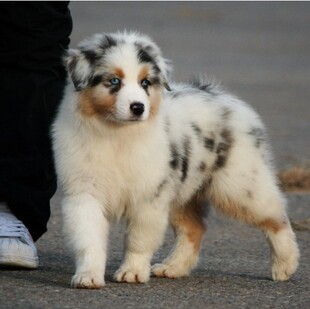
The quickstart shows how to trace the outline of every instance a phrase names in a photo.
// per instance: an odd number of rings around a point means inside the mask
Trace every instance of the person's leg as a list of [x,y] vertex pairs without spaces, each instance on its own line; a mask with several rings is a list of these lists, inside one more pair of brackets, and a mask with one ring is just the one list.
[[0,75],[0,81],[2,97],[0,107],[0,201],[4,201],[19,220],[27,226],[34,240],[38,239],[46,230],[46,225],[50,214],[49,201],[56,189],[56,179],[53,164],[49,133],[49,128],[59,102],[62,96],[65,80],[63,75],[45,72],[31,72],[13,69],[2,71],[6,74]]
[[[66,74],[62,64],[61,57],[69,43],[69,37],[72,27],[71,17],[66,4],[41,3],[28,5],[7,3],[3,8],[0,18],[1,30],[5,29],[6,45],[1,48],[0,57],[0,88],[1,92],[0,113],[0,217],[2,208],[2,225],[0,229],[0,263],[5,265],[6,257],[16,255],[7,251],[13,250],[11,245],[12,239],[21,240],[16,235],[17,230],[29,231],[34,242],[46,231],[46,227],[50,214],[50,199],[56,191],[56,182],[50,140],[50,126],[62,96],[65,84]],[[26,227],[21,230],[20,223]],[[7,216],[8,211],[12,214]]]

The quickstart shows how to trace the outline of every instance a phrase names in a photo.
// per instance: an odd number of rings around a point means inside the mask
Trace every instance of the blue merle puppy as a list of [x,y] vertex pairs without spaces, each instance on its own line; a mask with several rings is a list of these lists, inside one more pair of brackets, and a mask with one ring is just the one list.
[[[202,240],[206,229],[205,200],[210,201],[212,205],[229,216],[256,226],[266,234],[272,255],[272,279],[281,281],[289,279],[295,272],[298,264],[299,251],[285,208],[286,202],[277,185],[274,171],[270,162],[270,154],[266,139],[264,126],[259,117],[247,104],[211,84],[198,80],[188,84],[168,84],[167,76],[169,67],[157,45],[149,37],[135,33],[97,34],[81,43],[77,49],[69,51],[65,59],[70,78],[64,98],[53,126],[53,145],[58,176],[64,195],[62,202],[64,229],[66,237],[75,257],[76,271],[72,279],[72,286],[79,288],[101,288],[105,283],[104,278],[107,253],[108,234],[110,222],[125,217],[127,224],[124,259],[115,276],[117,282],[145,283],[149,280],[151,272],[158,277],[176,278],[188,275],[197,263]],[[169,222],[177,234],[175,245],[168,257],[161,264],[151,265],[152,256],[162,243]]]

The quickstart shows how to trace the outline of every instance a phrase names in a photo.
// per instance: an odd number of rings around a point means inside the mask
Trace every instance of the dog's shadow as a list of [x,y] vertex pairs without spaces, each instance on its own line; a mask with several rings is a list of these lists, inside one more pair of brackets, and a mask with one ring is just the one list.
[[18,281],[21,286],[24,283],[24,287],[35,286],[48,286],[54,288],[66,288],[70,287],[70,282],[72,274],[72,271],[63,269],[54,269],[50,267],[45,267],[40,266],[37,270],[27,270],[23,269],[13,268],[6,267],[1,269],[2,274],[1,275],[6,278],[8,282],[14,279]]
[[[71,258],[66,255],[60,255],[53,253],[44,252],[43,256],[41,256],[41,264],[37,270],[28,270],[4,267],[1,268],[2,276],[7,278],[4,280],[12,281],[13,278],[21,282],[25,282],[25,286],[33,285],[36,286],[48,286],[54,289],[71,289],[70,284],[71,279],[74,272],[74,264]],[[272,282],[271,278],[265,276],[261,276],[245,273],[237,273],[220,270],[200,269],[193,270],[193,273],[188,277],[176,279],[162,278],[157,278],[152,276],[148,285],[152,285],[163,284],[168,285],[173,281],[174,284],[182,284],[186,281],[192,282],[197,280],[202,283],[218,285],[220,283],[234,280],[249,282],[259,281]],[[120,265],[121,259],[113,259],[113,261],[108,261],[105,278],[106,283],[112,288],[117,285],[121,285],[115,282],[113,275]],[[131,284],[122,284],[122,287],[131,286]]]
[[226,271],[218,270],[196,270],[196,271],[193,275],[196,277],[201,277],[205,278],[205,280],[213,281],[214,280],[219,281],[222,279],[226,281],[229,280],[234,279],[232,280],[239,279],[244,279],[247,281],[267,281],[271,282],[273,281],[270,277],[251,274],[245,273],[238,273]]

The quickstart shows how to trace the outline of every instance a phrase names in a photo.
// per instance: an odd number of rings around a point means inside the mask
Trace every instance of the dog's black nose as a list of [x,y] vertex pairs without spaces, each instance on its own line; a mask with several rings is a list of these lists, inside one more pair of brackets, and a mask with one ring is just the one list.
[[143,113],[145,109],[145,107],[143,103],[137,102],[135,102],[130,105],[130,109],[135,116],[141,116]]

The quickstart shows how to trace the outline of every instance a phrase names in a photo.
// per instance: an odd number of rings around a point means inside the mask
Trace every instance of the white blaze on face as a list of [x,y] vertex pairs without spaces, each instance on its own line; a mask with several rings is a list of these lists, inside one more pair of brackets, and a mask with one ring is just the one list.
[[[115,106],[115,116],[118,120],[125,121],[133,121],[137,120],[141,121],[149,119],[150,109],[150,99],[145,89],[141,88],[141,78],[144,78],[141,72],[145,72],[145,64],[141,64],[137,58],[137,53],[133,46],[120,46],[119,48],[113,49],[113,53],[107,55],[107,63],[114,68],[118,68],[123,71],[122,86],[116,95]],[[144,108],[144,112],[140,116],[134,115],[131,109],[131,105],[135,103],[143,104]]]
[[[136,80],[135,82],[130,81],[125,78],[123,87],[122,87],[117,96],[115,108],[116,116],[120,120],[147,120],[149,116],[149,100],[147,95],[144,89],[139,85]],[[144,111],[141,116],[137,116],[133,114],[131,109],[131,105],[137,103],[144,104]]]

